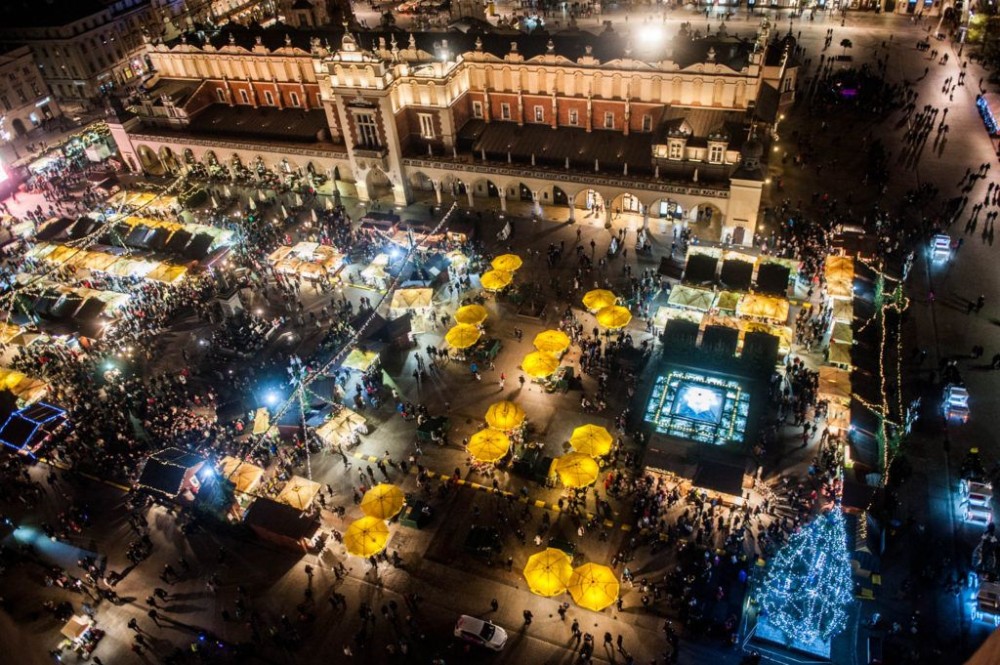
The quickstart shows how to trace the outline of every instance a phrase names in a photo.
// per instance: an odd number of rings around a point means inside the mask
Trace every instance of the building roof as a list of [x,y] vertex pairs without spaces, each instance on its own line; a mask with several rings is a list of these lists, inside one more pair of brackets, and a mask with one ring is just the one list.
[[327,120],[323,109],[280,109],[273,107],[259,107],[255,109],[249,106],[238,105],[233,107],[223,104],[213,104],[194,117],[185,132],[237,138],[251,137],[257,139],[302,143],[315,143],[329,140]]
[[318,523],[315,518],[289,505],[263,497],[255,500],[249,509],[245,517],[245,524],[274,534],[296,540],[312,537],[318,527]]
[[[724,134],[733,139],[739,139],[744,132],[740,131],[734,131],[733,125],[742,127],[744,115],[742,111],[729,111],[713,109],[670,106],[663,115],[664,127],[667,132],[683,128],[690,131],[693,137],[705,138],[716,133]],[[732,147],[736,149],[738,147],[735,143]]]
[[789,65],[798,65],[795,57],[797,41],[790,30],[785,36],[776,38],[769,43],[765,51],[764,64],[769,67],[777,67],[781,65],[782,59],[786,51],[786,46],[789,54]]
[[180,491],[187,468],[161,461],[154,458],[149,458],[138,481],[138,485],[143,489],[172,498],[176,497]]
[[111,3],[98,0],[8,0],[0,5],[0,23],[6,28],[29,27],[57,27],[67,25],[104,10]]

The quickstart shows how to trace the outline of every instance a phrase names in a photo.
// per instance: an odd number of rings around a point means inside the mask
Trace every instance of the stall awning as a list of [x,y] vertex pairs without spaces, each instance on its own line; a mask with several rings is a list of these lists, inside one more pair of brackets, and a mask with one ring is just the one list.
[[366,424],[366,418],[348,408],[343,408],[342,410],[318,427],[314,433],[326,443],[335,445],[351,437],[357,428],[362,427]]
[[222,476],[233,483],[237,492],[248,493],[254,491],[260,484],[265,474],[265,469],[231,456],[226,456],[221,460],[220,467]]
[[784,323],[788,320],[790,306],[787,299],[757,294],[745,294],[737,306],[737,314],[743,317],[760,318],[779,323]]
[[301,511],[308,509],[321,487],[320,483],[298,476],[293,476],[286,484],[279,495],[276,497],[276,501],[283,504],[288,505]]
[[828,353],[828,362],[832,365],[840,366],[844,368],[848,368],[852,367],[852,357],[851,352],[853,348],[851,344],[837,341],[832,341],[829,346]]
[[817,395],[818,399],[849,405],[852,393],[852,385],[849,371],[831,366],[820,366],[819,371],[819,386]]
[[379,354],[374,351],[368,351],[358,348],[354,348],[345,360],[341,366],[347,369],[353,369],[361,372],[365,372],[373,366],[379,358]]
[[667,324],[670,320],[678,319],[690,321],[700,326],[705,313],[698,311],[668,306],[659,306],[654,317],[654,325],[660,328],[665,328]]
[[429,288],[407,288],[394,291],[391,303],[391,309],[403,310],[414,309],[422,309],[432,306],[433,290]]
[[712,290],[694,288],[682,285],[676,285],[671,291],[667,302],[672,306],[703,311],[708,311],[714,304],[716,295]]

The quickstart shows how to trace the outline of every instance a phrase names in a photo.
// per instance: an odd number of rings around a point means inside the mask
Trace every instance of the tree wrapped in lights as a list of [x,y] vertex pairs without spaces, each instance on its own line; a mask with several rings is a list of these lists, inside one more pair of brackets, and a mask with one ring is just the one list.
[[793,643],[807,644],[817,641],[827,641],[844,628],[846,620],[846,608],[852,600],[852,570],[846,540],[845,522],[840,507],[836,507],[821,515],[792,537],[770,562],[762,590],[761,604],[766,622],[783,633]]

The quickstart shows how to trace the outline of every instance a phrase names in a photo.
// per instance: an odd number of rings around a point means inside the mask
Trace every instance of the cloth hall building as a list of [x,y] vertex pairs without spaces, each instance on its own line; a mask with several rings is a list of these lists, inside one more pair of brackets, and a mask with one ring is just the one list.
[[148,57],[156,73],[128,103],[128,114],[110,127],[128,167],[154,174],[179,173],[200,163],[227,175],[236,164],[245,171],[323,178],[336,194],[401,206],[423,200],[432,205],[485,205],[503,213],[513,200],[545,217],[558,208],[571,222],[585,216],[609,226],[626,223],[660,233],[690,228],[703,238],[740,244],[752,242],[765,176],[766,143],[795,88],[794,41],[790,36],[770,41],[766,22],[753,38],[646,35],[646,39],[608,33],[596,37],[584,32],[550,36],[444,33],[333,32],[329,29],[231,28],[208,40],[188,36],[149,47]]

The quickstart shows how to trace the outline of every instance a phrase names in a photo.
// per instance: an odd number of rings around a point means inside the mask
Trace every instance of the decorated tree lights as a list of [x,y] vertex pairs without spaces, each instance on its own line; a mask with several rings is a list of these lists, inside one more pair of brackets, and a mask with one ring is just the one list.
[[789,539],[788,543],[778,551],[770,563],[759,596],[761,608],[757,626],[757,637],[782,644],[789,648],[829,657],[830,639],[845,628],[848,607],[853,599],[852,569],[846,539],[845,522],[840,507],[836,506],[818,517]]

